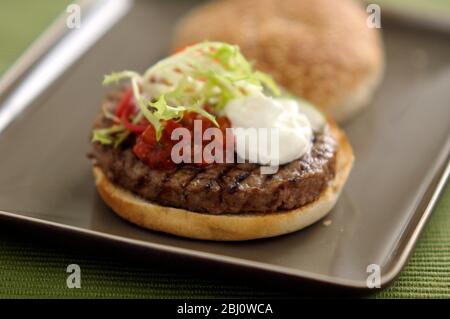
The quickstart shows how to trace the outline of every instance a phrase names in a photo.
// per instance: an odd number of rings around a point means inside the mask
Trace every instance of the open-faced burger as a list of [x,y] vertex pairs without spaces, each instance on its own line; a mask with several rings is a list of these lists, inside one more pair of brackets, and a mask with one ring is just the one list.
[[254,70],[236,46],[218,42],[204,42],[185,48],[152,66],[142,75],[130,70],[105,76],[105,84],[124,82],[107,96],[102,106],[102,112],[95,121],[92,136],[93,149],[91,156],[97,189],[106,204],[126,220],[149,229],[192,238],[214,240],[244,240],[276,236],[304,228],[326,215],[333,207],[345,183],[353,163],[353,152],[344,134],[333,121],[307,102],[279,88],[268,75]]

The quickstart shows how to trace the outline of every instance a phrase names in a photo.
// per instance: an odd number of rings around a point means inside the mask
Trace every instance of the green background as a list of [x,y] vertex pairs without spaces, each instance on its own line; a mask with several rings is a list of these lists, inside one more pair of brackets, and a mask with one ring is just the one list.
[[[159,264],[139,263],[139,257],[119,256],[116,251],[100,251],[80,245],[65,245],[60,236],[52,234],[45,237],[33,235],[33,228],[12,227],[9,223],[0,222],[0,297],[93,297],[102,298],[115,297],[154,298],[227,297],[300,297],[309,295],[298,291],[288,291],[282,288],[263,288],[240,281],[220,279],[220,276],[210,276],[183,270],[185,266],[179,265],[181,270],[177,271]],[[450,187],[447,187],[408,264],[396,282],[390,287],[371,295],[377,298],[390,297],[395,298],[439,297],[450,298]],[[1,0],[0,5],[0,74],[17,59],[27,47],[66,6],[70,1],[40,0]],[[66,289],[66,266],[72,263],[80,264],[82,271],[82,289]],[[433,1],[414,1],[415,5],[422,6],[427,3],[432,7],[450,11],[450,1],[442,0]],[[407,3],[403,0],[395,0],[400,5]]]

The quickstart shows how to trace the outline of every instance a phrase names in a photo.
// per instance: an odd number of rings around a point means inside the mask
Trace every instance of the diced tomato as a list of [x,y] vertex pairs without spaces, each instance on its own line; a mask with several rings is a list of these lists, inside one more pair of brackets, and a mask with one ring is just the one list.
[[227,117],[223,116],[218,118],[217,119],[217,123],[219,124],[219,128],[224,132],[225,132],[226,128],[231,128],[231,123]]
[[206,111],[211,114],[214,114],[214,112],[212,108],[209,104],[205,104],[203,107],[205,111]]
[[116,108],[115,113],[116,116],[120,118],[125,110],[129,107],[133,93],[131,88],[130,88],[125,91],[125,92]]
[[151,125],[150,124],[146,130],[145,130],[141,136],[144,142],[148,144],[152,145],[156,144],[156,133],[154,127]]
[[171,158],[171,149],[176,142],[171,140],[171,133],[177,128],[181,127],[181,125],[174,121],[167,121],[162,132],[162,135],[159,141],[156,140],[156,133],[154,127],[150,125],[144,131],[138,138],[133,150],[137,157],[149,166],[149,167],[157,169],[166,169],[175,166]]
[[171,151],[172,145],[167,145],[163,143],[159,142],[152,145],[145,142],[142,136],[138,138],[137,142],[133,148],[134,154],[143,162],[147,165],[152,168],[159,169],[165,169],[170,168],[175,166],[171,159]]
[[146,124],[136,124],[130,123],[127,115],[125,113],[123,116],[122,114],[121,121],[123,125],[124,125],[127,130],[133,133],[140,134],[144,132],[150,125]]
[[191,46],[196,44],[195,41],[194,43],[180,47],[173,50],[172,54],[176,54],[185,50]]
[[185,113],[181,122],[182,126],[187,128],[192,131],[193,131],[195,127],[194,125],[196,120],[198,120],[202,122],[202,133],[208,128],[213,127],[215,126],[213,122],[197,113],[193,112],[187,112],[186,115]]
[[130,122],[129,119],[130,114],[132,111],[132,106],[128,106],[123,112],[120,118],[122,123],[128,131],[132,132],[133,133],[140,134],[144,132],[150,124],[143,124],[145,123],[139,124],[135,124]]
[[135,105],[131,101],[132,92],[131,88],[126,91],[116,110],[116,114],[120,119],[121,123],[124,125],[127,130],[133,133],[140,134],[144,132],[149,125],[148,123],[141,123],[137,124],[129,122],[129,118],[135,111]]
[[164,130],[163,132],[167,135],[168,140],[171,140],[171,135],[174,130],[178,128],[180,128],[183,126],[178,123],[172,120],[170,120],[165,123]]
[[194,126],[194,120],[196,119],[197,115],[197,113],[191,112],[186,112],[183,116],[182,120],[181,121],[182,125],[190,130],[193,130]]
[[[182,120],[178,122],[171,120],[165,122],[161,137],[157,142],[155,128],[151,125],[144,126],[129,123],[127,120],[129,116],[130,107],[123,112],[123,124],[131,131],[138,134],[136,144],[133,148],[133,151],[140,160],[150,167],[156,169],[164,169],[171,168],[175,166],[171,158],[171,153],[172,147],[178,142],[171,139],[172,132],[177,128],[184,127],[191,131],[192,141],[192,163],[196,157],[194,152],[200,151],[201,163],[194,163],[201,167],[209,165],[203,157],[203,147],[210,141],[202,141],[200,147],[194,147],[194,121],[198,120],[202,121],[202,135],[207,128],[215,127],[213,122],[197,113],[191,112],[185,113]],[[218,117],[217,120],[220,129],[223,133],[224,141],[219,141],[223,146],[224,154],[229,147],[234,145],[233,135],[226,137],[226,128],[232,127],[230,121],[225,117]],[[204,109],[212,111],[207,105]]]
[[139,138],[133,148],[133,151],[134,153],[140,160],[145,162],[146,158],[150,151],[151,151],[152,147],[150,144],[145,143],[142,139],[143,138]]

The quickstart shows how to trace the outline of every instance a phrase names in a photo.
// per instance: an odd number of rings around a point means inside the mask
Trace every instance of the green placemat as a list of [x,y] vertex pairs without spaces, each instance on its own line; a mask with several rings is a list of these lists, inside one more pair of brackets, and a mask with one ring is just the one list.
[[[0,223],[0,297],[130,297],[141,298],[150,297],[159,298],[220,297],[269,297],[308,296],[282,290],[247,286],[238,281],[215,279],[202,275],[183,272],[183,266],[180,271],[169,271],[160,267],[141,266],[135,262],[127,262],[123,257],[91,252],[84,252],[74,248],[65,249],[59,239],[54,243],[50,240],[39,241],[22,231],[16,232],[9,229],[8,224]],[[450,187],[447,187],[407,266],[397,281],[389,288],[372,295],[377,298],[450,297]],[[30,0],[3,0],[0,4],[0,72],[13,62],[26,47],[64,7],[69,1],[42,0],[38,2]],[[66,266],[73,263],[79,264],[82,270],[82,289],[68,289],[66,285]]]
[[1,0],[0,6],[0,74],[12,63],[15,61],[26,48],[49,24],[65,7],[71,1],[65,0],[41,0],[37,1],[27,0]]

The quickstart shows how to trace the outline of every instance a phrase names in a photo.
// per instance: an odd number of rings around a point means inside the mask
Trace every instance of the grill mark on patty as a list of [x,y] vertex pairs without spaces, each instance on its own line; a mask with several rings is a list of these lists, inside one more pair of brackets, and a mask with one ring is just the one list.
[[[200,169],[190,181],[186,184],[185,189],[185,191],[191,187],[194,187],[192,186],[194,182],[202,178],[198,176],[204,173],[204,169]],[[185,198],[187,197],[186,195]]]
[[220,177],[223,182],[222,186],[224,187],[224,191],[231,194],[237,191],[241,182],[247,178],[250,175],[251,169],[254,166],[251,164],[238,164],[233,167]]
[[195,172],[191,178],[185,183],[184,188],[182,194],[185,201],[186,199],[187,195],[186,193],[186,189],[187,191],[188,187],[192,181],[196,179],[199,174],[204,170],[200,168],[195,168],[194,171]]
[[166,174],[161,182],[161,184],[159,190],[159,191],[156,195],[156,197],[159,197],[165,190],[166,183],[171,180],[174,175],[179,171],[180,167],[178,165],[175,169],[171,169],[166,172]]
[[[266,189],[265,185],[267,181],[267,177],[272,175],[261,174],[261,167],[255,167],[250,173],[241,183],[243,184],[258,190],[258,189],[262,189],[262,190]],[[251,207],[253,203],[251,202],[254,200],[254,196],[248,196],[243,204],[243,207]],[[255,182],[258,182],[258,185],[255,185]]]
[[218,198],[222,192],[222,189],[220,183],[220,177],[225,171],[229,169],[229,166],[222,164],[212,165],[207,167],[193,179],[185,189],[186,197],[185,196],[186,206],[188,209],[200,211],[205,211],[213,213],[216,211],[222,211],[222,204]]
[[171,203],[175,202],[184,201],[185,199],[184,193],[185,187],[198,173],[198,170],[193,167],[184,166],[180,166],[178,170],[169,177],[167,179],[163,186],[163,190],[159,193],[159,201],[166,203]]
[[135,186],[136,189],[140,189],[145,185],[147,180],[147,176],[145,175],[141,175],[138,179]]
[[211,191],[213,184],[213,182],[214,181],[210,180],[206,183],[205,187],[205,191],[207,192]]
[[234,169],[234,166],[233,166],[229,165],[231,166],[226,166],[224,170],[221,171],[217,178],[218,183],[222,191],[225,189],[225,183],[226,183],[224,179],[229,173],[231,171]]
[[237,191],[238,188],[240,183],[247,178],[250,174],[250,172],[243,172],[234,179],[233,184],[229,186],[228,191],[230,193]]
[[223,190],[221,194],[221,202],[227,207],[229,212],[239,212],[245,204],[247,196],[241,196],[244,194],[245,188],[243,181],[247,179],[255,170],[259,168],[259,165],[247,163],[240,164],[234,165],[232,169],[227,172],[222,178],[223,184],[222,183]]
[[233,169],[233,165],[227,165],[229,166],[225,166],[223,170],[220,173],[215,181],[215,182],[218,186],[220,190],[219,198],[220,206],[223,207],[224,203],[223,199],[223,195],[225,186],[224,183],[224,175],[225,177],[228,173],[230,171]]

